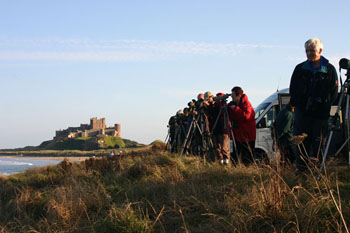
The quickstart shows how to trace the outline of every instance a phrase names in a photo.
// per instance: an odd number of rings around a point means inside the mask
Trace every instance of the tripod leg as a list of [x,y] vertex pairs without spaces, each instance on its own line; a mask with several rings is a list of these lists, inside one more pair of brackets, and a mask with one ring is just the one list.
[[347,144],[350,139],[350,137],[348,137],[342,145],[335,154],[334,157],[337,157],[338,155],[341,151]]
[[217,117],[215,121],[214,125],[211,131],[211,135],[213,135],[213,133],[217,125],[220,118],[221,114],[223,110],[223,107],[221,107]]
[[233,151],[234,156],[237,158],[237,162],[231,155],[230,157],[233,164],[237,164],[239,160],[238,152],[236,143],[234,134],[233,133],[232,125],[229,119],[229,113],[228,115],[227,105],[224,105],[225,109],[224,110],[225,123],[226,122],[228,123],[224,125],[227,126],[228,124],[229,129],[229,133],[232,139]]
[[193,121],[192,119],[191,124],[188,131],[185,139],[181,147],[180,155],[182,156],[184,152],[185,147],[187,143],[192,129],[194,122],[195,117],[194,119],[193,117]]
[[164,152],[167,151],[168,145],[169,145],[170,137],[170,132],[168,132],[168,133],[165,140],[166,144],[164,151]]
[[323,157],[320,169],[321,174],[323,172],[324,164],[325,166],[326,159],[328,152],[330,144],[333,134],[333,129],[330,133],[329,137],[328,138],[325,151]]
[[178,133],[176,130],[174,136],[171,146],[171,150],[170,151],[171,153],[176,152],[175,149],[177,143]]
[[[346,138],[349,138],[350,136],[350,130],[349,113],[349,104],[350,98],[349,100],[349,95],[347,95],[346,102],[346,113],[345,118],[346,134]],[[350,166],[350,143],[346,144],[348,145],[348,163]]]
[[201,155],[204,162],[206,162],[206,158],[205,155],[207,150],[207,146],[205,138],[206,126],[206,118],[203,112],[201,112],[199,116],[200,122],[200,127],[199,127],[201,134],[202,139],[200,151],[200,155]]
[[[195,127],[194,132],[197,129],[199,133],[200,137],[201,138],[199,143],[197,142],[195,143],[198,143],[197,148],[198,155],[202,156],[203,146],[203,132],[197,120],[195,122]],[[200,121],[200,116],[198,118]]]

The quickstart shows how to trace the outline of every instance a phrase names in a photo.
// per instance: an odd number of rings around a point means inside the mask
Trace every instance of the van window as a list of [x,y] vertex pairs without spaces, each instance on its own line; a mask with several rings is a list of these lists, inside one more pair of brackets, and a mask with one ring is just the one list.
[[270,104],[271,103],[263,103],[259,105],[255,108],[255,119],[259,119],[258,118],[265,110]]
[[260,120],[257,124],[257,128],[268,128],[272,127],[274,121],[275,121],[277,113],[277,105],[275,105],[270,108],[270,109]]

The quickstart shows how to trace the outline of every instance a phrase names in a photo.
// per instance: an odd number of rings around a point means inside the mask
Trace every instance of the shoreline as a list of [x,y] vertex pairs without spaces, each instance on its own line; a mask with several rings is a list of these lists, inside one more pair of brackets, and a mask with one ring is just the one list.
[[48,156],[42,155],[44,156],[34,156],[22,155],[24,156],[16,155],[1,155],[0,158],[20,159],[35,159],[52,160],[57,160],[62,161],[65,159],[67,159],[72,162],[78,162],[83,161],[92,157],[84,156]]

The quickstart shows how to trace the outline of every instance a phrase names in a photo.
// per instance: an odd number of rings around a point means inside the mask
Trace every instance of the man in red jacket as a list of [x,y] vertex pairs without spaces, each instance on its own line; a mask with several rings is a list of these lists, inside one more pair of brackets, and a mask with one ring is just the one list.
[[254,152],[256,136],[256,131],[255,112],[245,93],[244,95],[242,88],[237,86],[232,89],[232,101],[228,105],[228,109],[230,120],[232,121],[232,125],[234,137],[236,143],[237,151],[236,150],[233,157],[236,161],[239,155],[245,165],[253,162],[254,156]]

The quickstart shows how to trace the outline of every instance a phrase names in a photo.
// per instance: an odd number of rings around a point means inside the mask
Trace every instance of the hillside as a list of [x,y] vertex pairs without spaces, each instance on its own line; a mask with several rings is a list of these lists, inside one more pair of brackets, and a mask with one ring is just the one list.
[[0,177],[1,206],[0,229],[5,232],[345,232],[350,218],[350,174],[348,168],[332,164],[328,169],[327,176],[321,176],[321,181],[317,180],[317,168],[312,168],[303,176],[296,177],[291,168],[276,166],[221,166],[216,163],[205,163],[198,157],[181,157],[163,152],[161,147],[155,145],[150,150],[130,151],[122,158],[112,162],[107,159],[89,160],[89,162],[72,164],[66,161],[57,166],[31,170],[8,177]]
[[98,135],[93,137],[68,138],[66,137],[55,140],[50,140],[42,142],[39,146],[29,146],[22,148],[11,149],[1,150],[0,151],[33,151],[42,150],[69,150],[90,151],[108,149],[131,148],[142,147],[146,145],[127,139],[123,139],[119,137],[104,135]]

